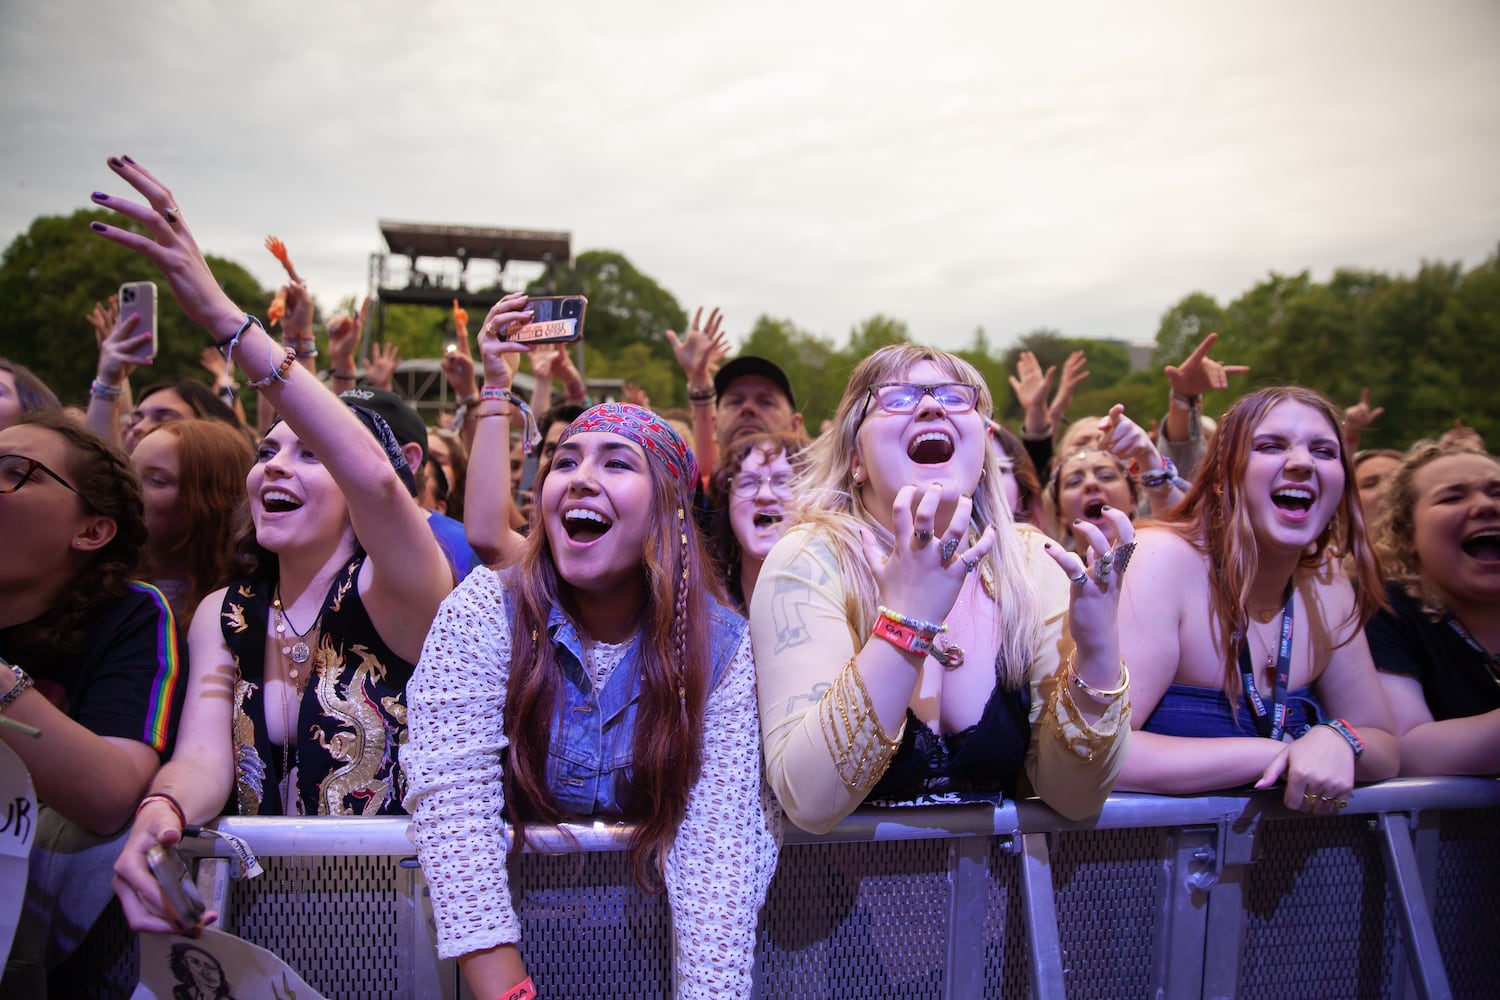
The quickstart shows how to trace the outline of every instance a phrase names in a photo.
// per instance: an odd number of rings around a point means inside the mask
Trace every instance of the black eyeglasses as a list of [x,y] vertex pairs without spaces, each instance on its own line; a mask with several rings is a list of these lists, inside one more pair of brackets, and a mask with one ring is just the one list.
[[893,382],[874,385],[869,388],[860,418],[861,423],[869,411],[870,404],[873,399],[884,412],[894,414],[910,414],[917,409],[924,395],[931,395],[946,413],[955,414],[971,411],[976,407],[979,391],[978,387],[966,383],[954,382],[933,385]]
[[76,494],[81,495],[72,485],[39,461],[25,456],[11,454],[0,456],[0,495],[7,495],[15,492],[28,482],[36,472],[40,471]]

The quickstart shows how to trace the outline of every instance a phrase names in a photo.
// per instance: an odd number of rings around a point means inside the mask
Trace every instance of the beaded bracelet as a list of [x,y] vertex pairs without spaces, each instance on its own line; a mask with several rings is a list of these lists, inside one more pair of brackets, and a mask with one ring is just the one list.
[[[246,384],[251,388],[257,390],[265,389],[275,381],[286,381],[284,377],[298,359],[295,351],[287,348],[279,366],[273,367],[269,374],[262,379],[251,381]],[[274,355],[268,360],[274,363]]]
[[4,695],[0,695],[0,712],[4,711],[7,707],[21,697],[25,691],[33,686],[33,679],[19,666],[6,663],[15,678],[15,683]]
[[1365,745],[1355,729],[1343,719],[1332,719],[1318,723],[1318,725],[1330,728],[1342,738],[1351,748],[1356,759],[1360,757],[1364,751]]
[[947,624],[929,622],[904,615],[881,604],[877,609],[880,616],[887,620],[925,634],[929,638],[948,630]]
[[89,394],[91,398],[107,401],[115,401],[121,397],[123,390],[122,386],[111,386],[95,378],[91,383]]
[[177,816],[180,828],[184,828],[188,825],[185,819],[185,814],[179,802],[170,794],[163,792],[155,792],[147,795],[141,800],[135,811],[136,817],[148,803],[154,801],[161,801],[167,804]]
[[1083,693],[1101,702],[1109,701],[1127,692],[1130,685],[1130,675],[1123,654],[1120,658],[1121,674],[1117,688],[1111,689],[1098,689],[1086,683],[1076,672],[1074,665],[1075,650],[1070,652],[1067,667],[1067,672],[1074,686]]

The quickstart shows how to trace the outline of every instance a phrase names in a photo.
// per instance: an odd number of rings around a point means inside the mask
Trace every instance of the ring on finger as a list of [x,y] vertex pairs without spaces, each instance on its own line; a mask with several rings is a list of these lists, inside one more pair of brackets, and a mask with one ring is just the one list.
[[979,564],[979,558],[964,558],[962,561],[965,566],[966,573],[971,573],[975,571]]
[[180,213],[176,206],[169,205],[161,210],[160,213],[166,222],[170,225],[176,225],[180,220]]
[[942,560],[945,564],[951,561],[959,545],[959,540],[956,538],[951,538],[944,541],[941,546],[940,551]]
[[1102,582],[1108,579],[1114,567],[1112,560],[1107,554],[1097,560],[1095,564],[1095,568],[1098,579]]
[[1119,575],[1123,577],[1136,546],[1136,542],[1132,541],[1117,546],[1110,552]]
[[1313,805],[1321,798],[1317,793],[1309,791],[1304,794],[1303,803],[1305,807]]
[[918,546],[924,546],[930,542],[934,536],[932,530],[916,529],[913,533],[913,538]]
[[1085,585],[1088,579],[1086,570],[1081,569],[1069,578],[1071,583],[1075,586],[1081,587]]

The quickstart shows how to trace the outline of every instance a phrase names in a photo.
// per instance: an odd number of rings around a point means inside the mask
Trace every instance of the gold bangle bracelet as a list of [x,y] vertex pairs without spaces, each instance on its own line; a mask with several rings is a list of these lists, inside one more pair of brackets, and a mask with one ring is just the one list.
[[1130,685],[1130,675],[1122,654],[1120,658],[1121,673],[1118,685],[1115,689],[1098,689],[1088,684],[1077,675],[1074,663],[1076,648],[1069,654],[1067,669],[1068,675],[1073,685],[1083,693],[1099,701],[1109,701],[1127,692]]

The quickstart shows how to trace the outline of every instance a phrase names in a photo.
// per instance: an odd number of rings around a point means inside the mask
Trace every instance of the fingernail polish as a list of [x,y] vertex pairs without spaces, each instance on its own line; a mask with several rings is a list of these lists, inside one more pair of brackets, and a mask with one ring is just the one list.
[[1073,524],[1078,525],[1082,523],[1082,519],[1076,518],[1073,520]]
[[1101,506],[1101,511],[1108,511],[1113,508],[1109,505],[1106,504]]
[[96,191],[91,194],[94,201],[104,201],[108,196],[102,192]]
[[122,157],[125,162],[132,165],[136,165],[136,161],[128,155],[123,155]]
[[110,157],[107,162],[112,168],[118,168],[122,166],[122,163],[120,159],[116,157]]
[[90,223],[90,227],[94,232],[101,233],[105,232],[106,227],[103,223],[96,221]]

